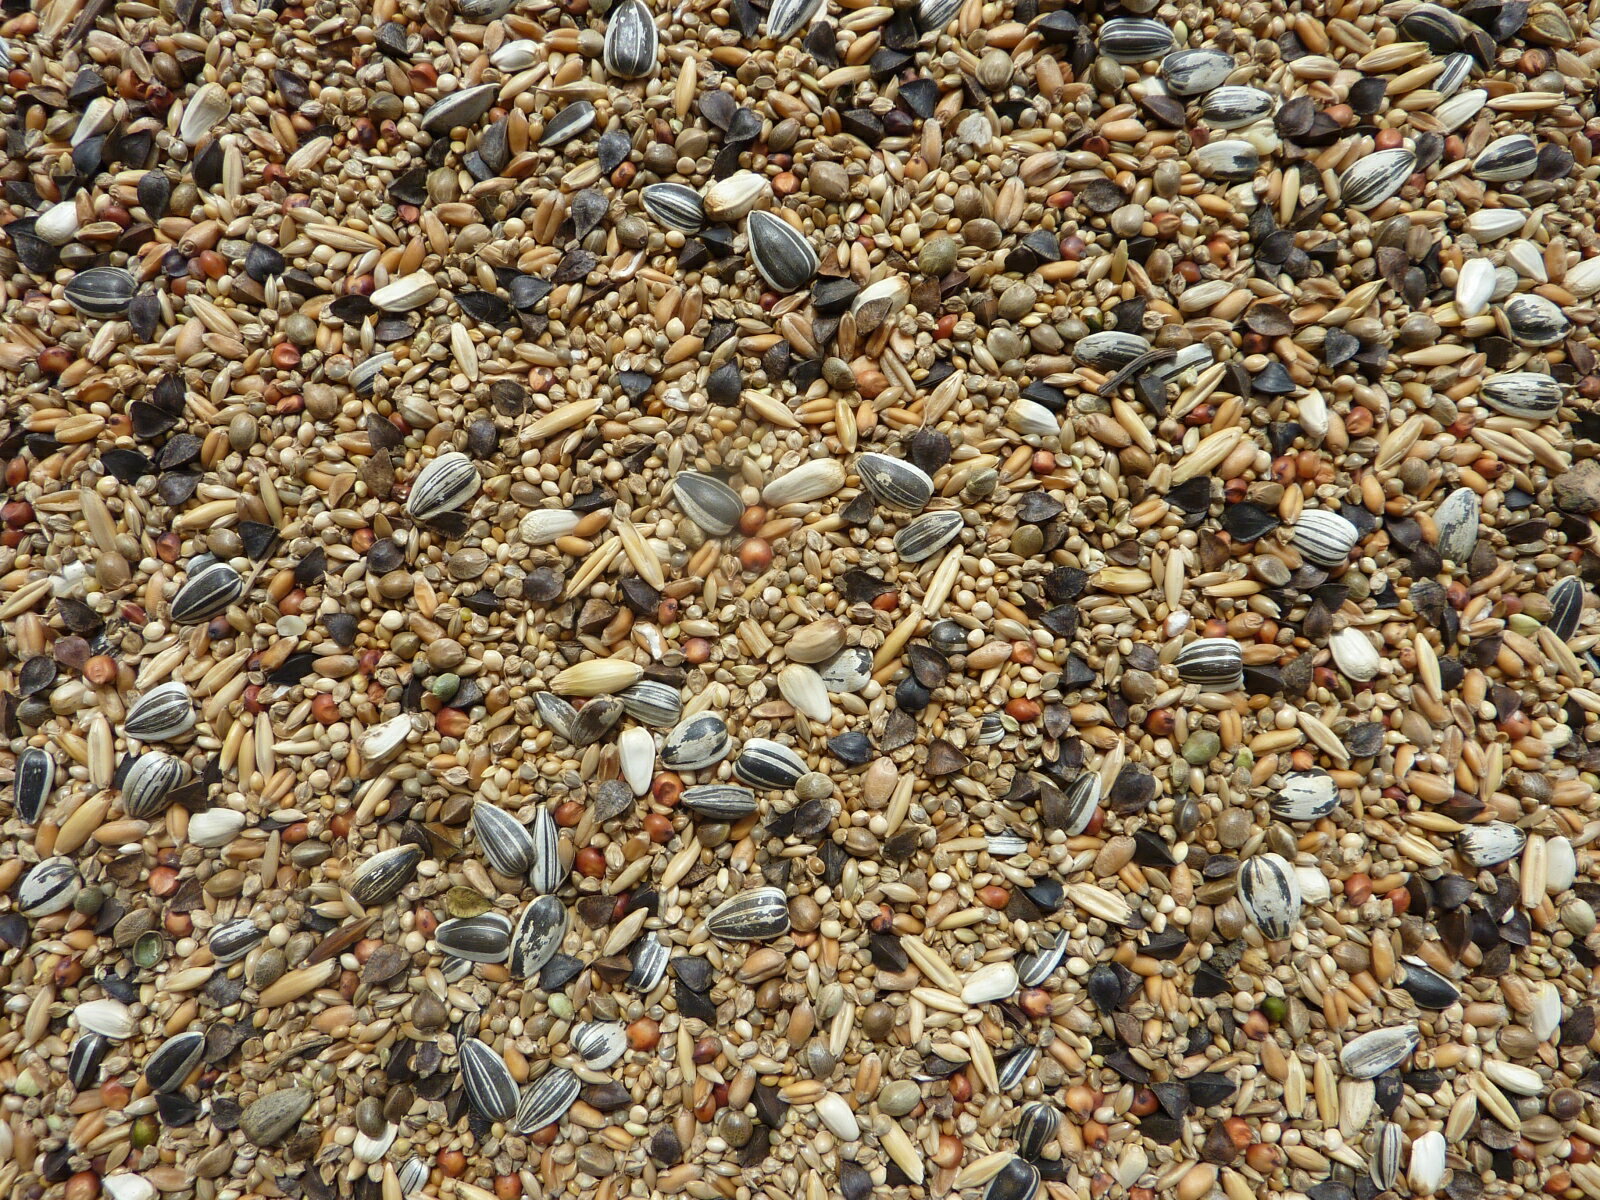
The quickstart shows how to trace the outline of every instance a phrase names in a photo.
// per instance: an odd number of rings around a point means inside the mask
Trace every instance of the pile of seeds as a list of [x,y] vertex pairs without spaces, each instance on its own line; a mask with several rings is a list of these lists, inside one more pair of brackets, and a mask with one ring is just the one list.
[[1353,1200],[1390,1196],[1598,1198],[1600,806],[1600,338],[1600,46],[1585,5],[1533,0],[1081,4],[1060,0],[920,0],[910,3],[426,0],[5,0],[0,217],[0,463],[0,1194],[26,1200],[618,1197]]

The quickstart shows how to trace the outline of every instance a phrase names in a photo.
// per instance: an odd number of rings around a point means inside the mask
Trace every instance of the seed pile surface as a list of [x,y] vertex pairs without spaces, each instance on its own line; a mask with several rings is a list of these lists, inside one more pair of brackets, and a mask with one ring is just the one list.
[[1595,904],[1600,903],[1600,602],[1600,312],[1600,42],[1581,3],[1000,2],[341,0],[49,0],[0,12],[0,384],[0,624],[0,1195],[109,1200],[946,1197],[1072,1200],[1600,1196]]

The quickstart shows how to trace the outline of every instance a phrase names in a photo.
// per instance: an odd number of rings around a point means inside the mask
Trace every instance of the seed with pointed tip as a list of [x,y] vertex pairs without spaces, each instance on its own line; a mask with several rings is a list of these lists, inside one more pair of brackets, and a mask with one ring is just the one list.
[[365,907],[377,907],[393,899],[413,879],[424,856],[422,848],[412,843],[382,851],[368,858],[346,877],[343,884],[352,897]]
[[745,742],[734,764],[734,772],[737,777],[753,787],[774,790],[790,789],[808,769],[804,761],[790,748],[780,743],[764,738],[752,738]]
[[736,528],[745,510],[745,505],[738,493],[721,481],[698,472],[684,471],[675,476],[671,486],[672,496],[679,509],[705,533],[715,537],[725,536]]
[[1291,540],[1304,556],[1320,566],[1331,568],[1344,565],[1359,540],[1359,533],[1354,524],[1339,514],[1327,509],[1312,509],[1303,512],[1291,529]]
[[119,316],[127,311],[137,289],[137,280],[129,271],[111,267],[95,267],[79,273],[68,282],[63,293],[69,304],[84,316],[106,318]]
[[56,762],[47,751],[37,747],[28,747],[19,755],[14,786],[14,806],[18,816],[30,824],[36,824],[55,788]]
[[786,934],[790,928],[789,910],[783,890],[775,887],[760,887],[737,894],[720,904],[706,919],[706,927],[713,936],[734,941],[768,941]]
[[512,1127],[519,1134],[527,1136],[561,1119],[573,1105],[581,1090],[580,1080],[573,1072],[565,1068],[557,1067],[551,1069],[524,1090],[515,1111]]
[[1502,182],[1526,179],[1538,169],[1538,145],[1528,134],[1509,134],[1491,142],[1473,159],[1472,172],[1477,179],[1495,182]]
[[457,90],[435,102],[424,115],[421,121],[422,130],[436,137],[456,128],[472,126],[490,109],[501,86],[495,83],[485,83],[473,87]]
[[175,624],[194,624],[202,622],[223,611],[243,594],[245,580],[226,562],[213,561],[193,572],[171,602],[171,618]]
[[1302,897],[1297,878],[1290,864],[1279,855],[1269,853],[1255,856],[1241,865],[1238,877],[1239,898],[1252,920],[1267,938],[1280,939],[1290,937],[1298,924],[1302,905]]
[[481,480],[476,466],[464,453],[448,452],[433,459],[418,474],[406,502],[406,511],[414,520],[427,521],[460,507],[474,497],[481,487]]
[[1172,49],[1174,38],[1172,30],[1161,21],[1140,17],[1117,17],[1105,21],[1100,29],[1098,42],[1101,52],[1120,63],[1140,63],[1162,57]]
[[1391,197],[1403,186],[1415,169],[1415,154],[1411,151],[1402,147],[1379,151],[1359,159],[1342,174],[1339,183],[1340,198],[1345,206],[1359,210],[1370,209]]
[[1416,1048],[1420,1040],[1420,1034],[1414,1026],[1406,1025],[1376,1029],[1359,1036],[1346,1044],[1340,1052],[1340,1062],[1346,1073],[1357,1079],[1372,1079],[1397,1065]]
[[705,216],[700,195],[690,187],[675,183],[656,183],[645,186],[639,196],[646,211],[659,222],[667,227],[690,233],[698,232],[705,225]]
[[170,1092],[179,1088],[201,1058],[205,1048],[205,1033],[199,1030],[190,1030],[168,1039],[145,1064],[144,1076],[152,1091],[158,1093]]
[[909,563],[922,561],[943,550],[958,536],[964,525],[963,514],[955,509],[921,514],[901,528],[894,536],[893,541],[898,556]]
[[183,780],[186,770],[183,761],[158,751],[147,751],[137,757],[124,778],[121,787],[123,808],[126,815],[138,819],[148,819],[159,815],[167,806],[169,792]]
[[771,213],[758,210],[750,212],[746,220],[746,231],[752,260],[761,276],[773,290],[786,293],[797,291],[806,285],[816,275],[820,262],[815,250],[804,236],[785,220]]
[[460,1043],[458,1054],[460,1069],[468,1100],[480,1114],[492,1121],[504,1120],[517,1111],[518,1096],[515,1081],[501,1056],[478,1038],[467,1038]]
[[659,36],[653,17],[641,0],[621,0],[610,9],[603,48],[603,63],[608,73],[626,79],[638,79],[653,74],[657,68],[659,52]]
[[768,11],[766,26],[766,36],[776,41],[786,41],[800,29],[808,24],[823,7],[823,0],[775,0]]
[[73,860],[62,855],[41,860],[24,876],[16,891],[16,911],[29,918],[48,916],[61,911],[72,904],[81,889],[81,880]]
[[594,125],[597,112],[593,103],[586,100],[577,100],[567,105],[546,125],[540,140],[540,145],[545,148],[558,147],[580,136]]
[[441,951],[471,962],[494,963],[504,962],[509,953],[512,929],[511,922],[502,914],[490,912],[471,917],[454,918],[439,925],[435,932],[435,941]]
[[524,980],[537,977],[538,973],[558,952],[569,928],[569,918],[566,907],[557,896],[547,895],[533,900],[520,914],[512,933],[507,961],[510,974],[515,978]]
[[139,741],[161,741],[179,736],[195,725],[196,713],[187,685],[174,681],[155,687],[137,700],[124,722],[124,731],[127,736]]
[[1081,337],[1073,346],[1073,357],[1079,364],[1107,371],[1118,370],[1151,351],[1152,347],[1148,340],[1138,335],[1115,330],[1108,330]]
[[1184,647],[1177,656],[1175,664],[1180,680],[1217,691],[1232,691],[1242,686],[1243,653],[1239,643],[1231,638],[1202,638]]

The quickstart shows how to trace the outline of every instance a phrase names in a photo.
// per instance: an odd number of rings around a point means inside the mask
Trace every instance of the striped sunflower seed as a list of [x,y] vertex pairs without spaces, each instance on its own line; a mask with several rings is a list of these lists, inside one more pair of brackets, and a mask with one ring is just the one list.
[[590,699],[577,714],[571,725],[568,738],[576,748],[585,748],[602,740],[620,720],[625,710],[620,700],[606,695]]
[[744,743],[734,763],[734,773],[739,779],[755,788],[771,790],[785,790],[793,787],[808,769],[804,761],[790,748],[780,743],[765,738],[752,738]]
[[1334,568],[1344,565],[1359,540],[1359,533],[1354,524],[1339,514],[1326,509],[1311,509],[1303,512],[1291,529],[1291,540],[1304,556],[1317,565],[1327,568]]
[[811,22],[823,6],[823,0],[776,0],[768,11],[766,23],[766,36],[775,41],[786,41]]
[[562,1119],[576,1100],[581,1089],[580,1079],[567,1068],[556,1067],[551,1069],[524,1090],[516,1109],[512,1127],[519,1135],[528,1136]]
[[98,1085],[101,1075],[101,1065],[111,1046],[110,1039],[100,1034],[92,1032],[82,1032],[72,1043],[68,1061],[68,1079],[76,1090],[85,1091]]
[[752,260],[762,278],[776,291],[786,293],[798,291],[811,281],[819,269],[820,261],[816,252],[807,239],[789,223],[773,213],[757,210],[750,212],[746,218],[746,233]]
[[1076,776],[1064,789],[1057,789],[1052,783],[1042,783],[1039,804],[1041,822],[1049,828],[1060,830],[1069,837],[1079,836],[1089,826],[1098,810],[1102,789],[1100,777],[1096,772],[1086,771]]
[[431,460],[418,474],[406,502],[406,513],[417,521],[428,521],[459,508],[476,496],[481,486],[481,479],[474,463],[463,453],[447,452]]
[[567,879],[568,869],[561,859],[557,828],[549,808],[539,808],[527,828],[534,845],[534,854],[528,873],[529,886],[539,895],[555,893]]
[[27,747],[19,757],[15,775],[13,804],[18,816],[30,824],[37,823],[55,788],[56,762],[48,752],[38,747]]
[[1506,862],[1520,854],[1527,838],[1520,828],[1507,822],[1494,821],[1486,824],[1467,826],[1457,834],[1457,849],[1471,866],[1481,870]]
[[916,15],[917,26],[924,33],[936,32],[945,28],[956,15],[962,4],[962,0],[918,0]]
[[1061,1114],[1059,1109],[1046,1101],[1033,1101],[1022,1108],[1016,1131],[1017,1151],[1024,1159],[1037,1160],[1042,1156],[1046,1148],[1053,1143],[1060,1128]]
[[1306,822],[1319,820],[1331,814],[1338,806],[1340,797],[1333,777],[1327,771],[1317,769],[1292,773],[1286,777],[1283,786],[1271,802],[1272,813],[1284,820]]
[[1242,687],[1243,654],[1239,643],[1231,638],[1202,638],[1184,647],[1178,655],[1175,664],[1179,678],[1186,682],[1217,691],[1232,691]]
[[1201,113],[1208,125],[1225,130],[1248,126],[1271,115],[1275,106],[1275,99],[1271,94],[1254,87],[1230,85],[1219,87],[1206,94],[1200,102]]
[[679,509],[705,533],[714,537],[726,536],[736,528],[745,510],[745,506],[740,496],[727,484],[710,476],[685,470],[674,477],[671,487],[673,497]]
[[170,1038],[147,1060],[143,1074],[152,1092],[159,1094],[177,1090],[198,1063],[205,1049],[205,1034],[198,1030],[190,1030]]
[[878,503],[913,513],[920,512],[931,499],[933,492],[933,481],[924,471],[912,464],[885,454],[875,453],[863,453],[856,459],[855,470],[862,483]]
[[1463,565],[1470,559],[1478,541],[1481,518],[1481,502],[1472,488],[1462,487],[1451,492],[1440,504],[1433,517],[1438,530],[1438,551],[1443,559]]
[[[1037,1194],[1041,1185],[1041,1174],[1038,1167],[1020,1157],[1011,1156],[988,1182],[983,1194],[983,1200],[1029,1200]],[[1002,1091],[1006,1089],[1002,1079]]]
[[1119,331],[1109,330],[1087,335],[1076,342],[1072,352],[1076,363],[1103,371],[1116,371],[1150,352],[1152,347],[1148,340],[1138,335]]
[[435,137],[447,134],[453,129],[473,126],[490,109],[500,89],[497,83],[486,83],[453,92],[432,104],[423,116],[420,124],[423,131]]
[[241,959],[265,937],[265,931],[261,930],[251,918],[241,917],[223,923],[213,928],[208,936],[207,945],[214,959],[222,965]]
[[[597,113],[595,105],[587,100],[576,100],[564,106],[545,127],[540,139],[540,146],[547,149],[561,146],[581,136],[594,125]],[[627,0],[630,4],[642,10],[643,6],[636,0]],[[646,18],[653,34],[655,25]],[[610,41],[608,35],[607,46],[609,52]]]
[[16,911],[28,918],[48,916],[63,910],[71,905],[81,890],[81,881],[73,860],[61,855],[40,860],[23,878],[16,892]]
[[698,816],[713,821],[733,823],[756,811],[758,804],[756,794],[749,789],[729,784],[705,784],[684,789],[680,797],[681,803]]
[[1224,182],[1249,180],[1254,177],[1260,167],[1260,153],[1250,141],[1239,139],[1224,139],[1208,143],[1196,149],[1194,155],[1197,167],[1202,174]]
[[1279,855],[1269,853],[1252,857],[1240,866],[1238,877],[1238,892],[1240,900],[1249,916],[1266,937],[1277,941],[1291,936],[1300,918],[1302,897],[1297,877],[1291,865]]
[[485,800],[477,800],[472,807],[472,831],[495,873],[508,878],[515,878],[528,874],[538,849],[528,828],[501,807]]
[[1448,98],[1453,97],[1464,83],[1469,79],[1477,68],[1477,64],[1472,55],[1461,52],[1446,54],[1441,60],[1442,68],[1433,81],[1431,86],[1440,96]]
[[158,751],[147,751],[136,758],[123,778],[121,789],[123,808],[126,815],[138,819],[149,819],[159,815],[167,807],[169,794],[185,777],[187,769],[182,760]]
[[379,852],[368,858],[343,880],[346,890],[364,907],[377,907],[395,898],[405,886],[413,880],[424,856],[422,848],[412,843]]
[[1545,297],[1530,293],[1519,293],[1509,297],[1502,307],[1507,330],[1513,339],[1523,345],[1538,348],[1552,345],[1563,340],[1571,329],[1571,322],[1557,305]]
[[675,770],[686,771],[700,770],[712,766],[726,757],[731,749],[731,739],[725,722],[719,715],[703,712],[684,721],[669,732],[663,742],[661,757],[663,764]]
[[705,226],[705,216],[700,195],[689,186],[673,183],[656,183],[645,186],[640,193],[641,202],[648,213],[662,225],[688,233],[697,233]]
[[776,887],[758,887],[733,896],[718,906],[706,919],[706,927],[713,936],[732,941],[768,941],[782,936],[790,930],[790,915],[783,890]]
[[899,558],[908,562],[920,562],[945,549],[960,533],[964,524],[962,513],[957,510],[945,510],[923,514],[913,519],[895,534],[893,540]]
[[1169,54],[1162,59],[1160,70],[1161,76],[1169,92],[1179,96],[1202,96],[1222,86],[1237,66],[1234,56],[1222,50],[1206,48],[1180,51]]
[[654,991],[664,977],[671,951],[652,934],[648,934],[636,943],[631,951],[632,969],[625,983],[627,987],[638,993],[646,995]]
[[156,687],[137,700],[125,719],[124,732],[128,738],[143,742],[170,740],[188,731],[195,725],[196,713],[187,685],[174,681]]
[[620,0],[609,12],[603,48],[603,63],[608,73],[626,79],[638,79],[651,75],[657,70],[659,54],[659,36],[653,17],[641,0]]
[[1397,1065],[1415,1050],[1420,1041],[1419,1031],[1414,1026],[1403,1025],[1372,1030],[1350,1041],[1342,1048],[1339,1056],[1341,1065],[1347,1074],[1359,1080],[1373,1079]]
[[429,1179],[431,1172],[429,1165],[417,1156],[413,1155],[399,1169],[397,1177],[402,1195],[408,1197],[420,1191]]
[[1366,210],[1376,206],[1396,194],[1415,170],[1415,155],[1411,150],[1401,147],[1379,151],[1361,158],[1345,171],[1339,181],[1340,198],[1345,206],[1359,210]]
[[1568,576],[1557,583],[1551,590],[1547,598],[1550,606],[1550,613],[1546,621],[1547,628],[1563,643],[1568,642],[1575,636],[1584,605],[1585,586],[1577,576]]
[[1401,1128],[1392,1121],[1380,1125],[1375,1146],[1369,1164],[1369,1175],[1375,1186],[1381,1191],[1386,1190],[1393,1186],[1399,1174],[1402,1146],[1404,1138]]
[[577,717],[577,710],[565,700],[549,692],[542,691],[534,693],[534,703],[543,724],[559,737],[570,741],[572,726]]
[[1022,1085],[1024,1081],[1038,1061],[1039,1055],[1038,1048],[1032,1045],[1024,1045],[1007,1056],[998,1065],[998,1083],[1000,1093],[1007,1093]]
[[194,624],[203,622],[223,611],[242,596],[244,589],[244,580],[229,564],[213,560],[196,571],[191,571],[188,579],[173,598],[170,608],[172,621],[177,624]]
[[566,907],[555,895],[545,895],[534,900],[522,910],[511,935],[508,957],[508,969],[512,977],[525,980],[535,978],[543,967],[556,955],[568,931],[570,919]]
[[518,1097],[516,1083],[502,1057],[484,1042],[476,1038],[466,1038],[460,1044],[458,1052],[459,1065],[468,1101],[476,1111],[491,1121],[503,1121],[517,1111]]
[[682,698],[679,690],[668,684],[655,680],[644,679],[617,694],[628,715],[643,724],[658,728],[667,728],[677,723],[682,714]]
[[1538,144],[1528,134],[1511,134],[1496,139],[1484,147],[1472,161],[1472,173],[1477,179],[1494,182],[1504,182],[1526,179],[1534,173],[1538,166]]
[[471,917],[453,918],[440,924],[433,934],[440,950],[470,962],[483,963],[497,963],[505,961],[509,954],[512,928],[511,921],[502,914],[490,912]]
[[1130,64],[1142,63],[1165,55],[1173,48],[1174,38],[1172,30],[1160,21],[1139,17],[1117,17],[1104,22],[1100,30],[1098,44],[1101,52],[1118,62]]
[[592,1070],[603,1070],[619,1061],[627,1049],[626,1027],[620,1021],[593,1021],[581,1023],[573,1029],[568,1039],[572,1048]]
[[1472,120],[1482,111],[1489,98],[1488,91],[1481,89],[1470,89],[1448,98],[1435,111],[1434,115],[1441,127],[1441,132],[1446,134],[1455,132]]
[[[1548,420],[1556,416],[1560,410],[1564,393],[1561,385],[1550,376],[1533,372],[1513,372],[1496,375],[1484,381],[1480,389],[1480,395],[1488,406],[1506,415],[1534,421]],[[1600,259],[1590,260],[1600,263]]]
[[137,290],[137,281],[131,273],[120,268],[106,267],[94,267],[76,274],[63,290],[64,297],[73,308],[86,317],[113,318],[126,313]]
[[1444,1011],[1459,1001],[1461,993],[1455,984],[1415,956],[1405,956],[1399,982],[1401,987],[1408,993],[1420,1008],[1435,1011]]
[[1054,940],[1043,941],[1039,950],[1022,956],[1018,964],[1019,981],[1023,987],[1040,987],[1060,965],[1064,958],[1068,947],[1068,939],[1063,935],[1047,935]]

